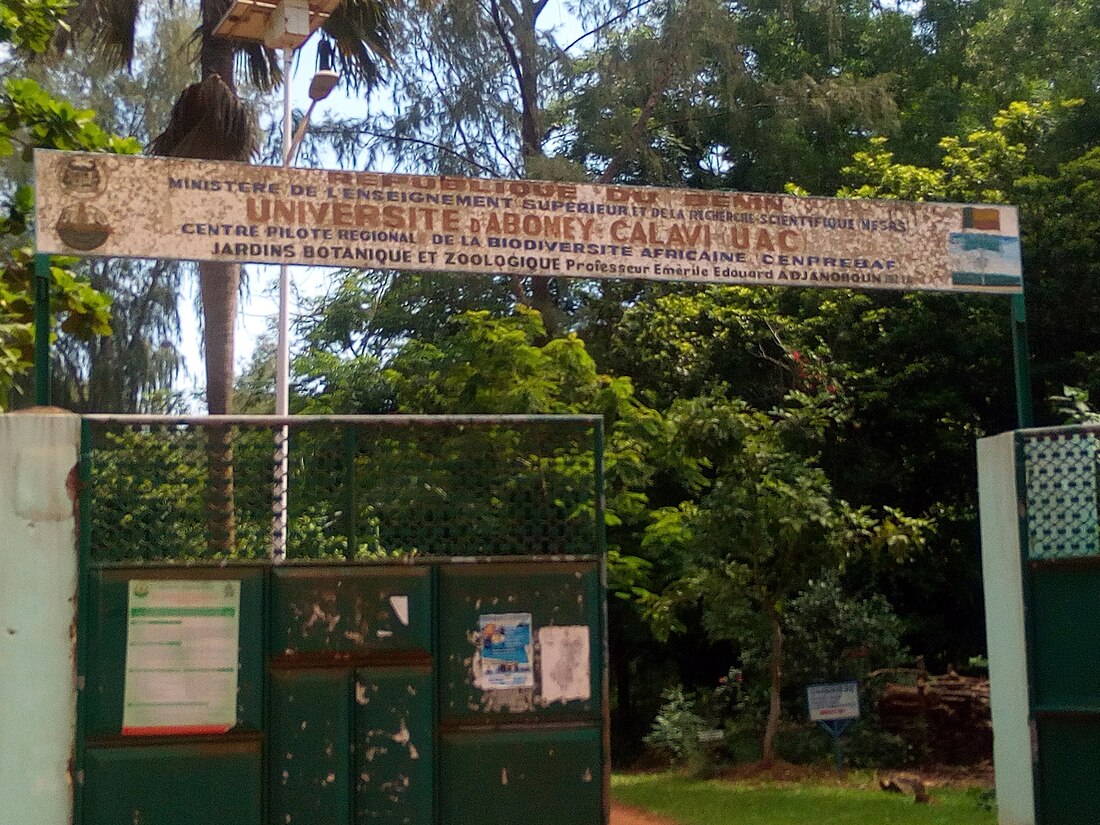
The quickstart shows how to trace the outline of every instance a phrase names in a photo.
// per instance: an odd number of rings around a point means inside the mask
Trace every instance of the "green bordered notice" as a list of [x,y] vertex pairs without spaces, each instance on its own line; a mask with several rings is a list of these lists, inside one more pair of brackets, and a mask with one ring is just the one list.
[[236,724],[239,647],[240,586],[239,580],[130,580],[129,587],[123,735],[173,735],[225,733]]

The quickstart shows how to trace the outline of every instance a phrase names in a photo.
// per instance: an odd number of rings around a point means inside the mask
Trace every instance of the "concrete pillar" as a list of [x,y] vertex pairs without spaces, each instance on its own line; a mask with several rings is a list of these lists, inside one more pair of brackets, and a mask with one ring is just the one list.
[[983,576],[994,742],[994,765],[999,825],[1036,825],[1034,777],[1035,745],[1030,717],[1025,613],[1015,445],[1015,433],[979,439],[977,447]]
[[80,417],[57,410],[42,408],[0,416],[0,821],[30,825],[70,825],[72,814],[70,765],[74,741],[76,696],[74,670],[75,616],[78,562],[75,500],[80,439]]

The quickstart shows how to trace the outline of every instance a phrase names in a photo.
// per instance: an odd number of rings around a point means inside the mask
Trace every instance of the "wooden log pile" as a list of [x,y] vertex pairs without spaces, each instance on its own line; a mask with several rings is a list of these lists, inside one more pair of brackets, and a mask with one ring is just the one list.
[[962,676],[951,670],[945,675],[932,676],[922,666],[912,670],[888,672],[890,679],[876,705],[882,728],[901,737],[915,749],[921,758],[942,764],[971,765],[992,759],[992,728],[990,712],[988,679]]

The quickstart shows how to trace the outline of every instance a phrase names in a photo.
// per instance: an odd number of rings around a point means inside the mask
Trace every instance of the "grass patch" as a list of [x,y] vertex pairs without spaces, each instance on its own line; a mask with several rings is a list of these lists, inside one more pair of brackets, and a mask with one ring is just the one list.
[[818,781],[790,783],[711,780],[694,780],[672,773],[649,774],[615,775],[612,780],[612,795],[618,801],[648,810],[682,825],[786,825],[963,825],[996,825],[996,814],[980,808],[978,791],[935,788],[932,792],[934,804],[916,805],[911,798],[870,788]]

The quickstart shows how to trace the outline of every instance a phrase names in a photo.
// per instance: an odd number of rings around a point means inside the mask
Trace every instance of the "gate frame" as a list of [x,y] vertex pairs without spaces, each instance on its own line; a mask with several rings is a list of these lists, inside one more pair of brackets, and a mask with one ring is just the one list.
[[[604,454],[604,420],[602,415],[321,415],[273,416],[269,415],[179,416],[88,414],[80,416],[79,479],[77,533],[77,593],[75,657],[76,697],[71,793],[72,825],[85,825],[84,786],[86,763],[87,670],[89,662],[88,610],[81,611],[80,605],[89,605],[93,571],[107,569],[209,569],[224,566],[264,568],[270,572],[280,567],[327,566],[333,567],[423,565],[439,567],[448,563],[491,564],[526,562],[596,562],[599,588],[595,634],[601,646],[600,713],[601,800],[603,825],[610,822],[611,743],[610,738],[610,663],[609,659]],[[594,553],[582,555],[480,556],[450,556],[428,555],[408,560],[393,558],[333,561],[260,558],[232,560],[226,566],[221,559],[191,561],[185,565],[143,561],[95,562],[92,558],[91,526],[92,502],[92,428],[95,423],[137,426],[182,426],[199,427],[243,425],[266,428],[297,427],[321,424],[356,426],[371,425],[381,428],[403,428],[415,424],[431,426],[534,424],[555,423],[583,425],[591,429],[593,462],[593,494],[596,547]],[[433,656],[438,650],[438,616],[432,628]],[[438,717],[432,735],[439,742]],[[433,676],[438,677],[438,662],[433,662]],[[432,700],[437,712],[438,691]],[[432,794],[437,792],[438,783],[433,781]],[[433,818],[438,822],[439,810],[435,809]],[[266,763],[266,743],[262,765]],[[440,769],[437,755],[435,771]]]

